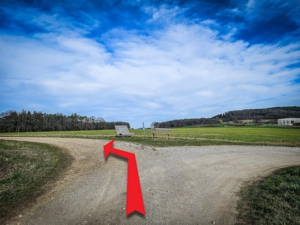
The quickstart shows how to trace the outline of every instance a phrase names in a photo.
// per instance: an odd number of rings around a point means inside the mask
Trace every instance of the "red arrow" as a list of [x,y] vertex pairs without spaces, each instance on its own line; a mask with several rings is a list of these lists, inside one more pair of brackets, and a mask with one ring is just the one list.
[[113,148],[114,139],[104,146],[104,155],[105,159],[107,159],[110,153],[114,154],[127,159],[128,161],[128,170],[127,191],[126,213],[127,216],[136,211],[144,215],[145,215],[145,212],[143,200],[141,188],[138,172],[138,169],[136,161],[135,154],[121,150]]

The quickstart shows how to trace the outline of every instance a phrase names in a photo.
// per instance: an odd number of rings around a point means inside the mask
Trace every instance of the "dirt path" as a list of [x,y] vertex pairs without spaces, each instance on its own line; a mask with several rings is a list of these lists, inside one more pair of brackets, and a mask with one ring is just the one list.
[[5,139],[22,140],[54,144],[68,149],[75,159],[73,164],[67,172],[65,177],[61,179],[51,191],[39,198],[37,204],[23,212],[22,217],[18,216],[7,224],[28,224],[32,225],[39,224],[43,225],[60,224],[176,224],[209,224],[213,221],[217,224],[235,224],[235,210],[237,199],[236,194],[244,181],[250,180],[266,175],[279,168],[291,165],[300,164],[300,148],[274,147],[225,146],[187,147],[151,148],[124,142],[116,141],[114,147],[135,153],[137,160],[146,212],[146,216],[142,217],[138,214],[134,214],[127,218],[125,214],[127,174],[127,162],[112,156],[105,162],[103,155],[103,145],[109,141],[101,140],[53,138],[0,138]]

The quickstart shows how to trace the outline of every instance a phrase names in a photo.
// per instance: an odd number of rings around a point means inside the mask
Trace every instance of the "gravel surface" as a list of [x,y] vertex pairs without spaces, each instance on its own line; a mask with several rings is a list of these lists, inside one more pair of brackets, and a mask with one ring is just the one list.
[[64,177],[57,181],[54,188],[39,198],[34,206],[27,209],[19,215],[11,220],[7,224],[38,224],[42,225],[61,224],[178,224],[235,224],[237,193],[244,182],[265,176],[277,169],[292,165],[300,165],[300,148],[255,146],[226,146],[178,147],[156,148],[116,141],[113,147],[135,153],[137,161],[146,212],[145,216],[135,213],[128,217],[125,215],[127,175],[127,161],[110,155],[107,161],[104,160],[103,151],[103,146],[110,141],[103,140],[54,138],[5,138],[0,139],[23,140],[53,144],[68,149],[70,153],[75,159]]

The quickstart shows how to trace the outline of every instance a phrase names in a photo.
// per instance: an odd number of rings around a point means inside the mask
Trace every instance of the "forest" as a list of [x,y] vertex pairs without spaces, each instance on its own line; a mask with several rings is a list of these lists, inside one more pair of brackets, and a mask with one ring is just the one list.
[[127,125],[130,129],[130,124],[126,122],[116,121],[118,122],[106,122],[103,118],[91,116],[91,117],[76,115],[78,114],[74,113],[69,116],[64,115],[60,113],[52,114],[48,114],[34,111],[32,114],[30,111],[23,110],[19,112],[13,110],[9,110],[0,114],[0,132],[24,132],[47,131],[60,131],[83,130],[96,130],[111,129],[115,129],[115,125]]
[[265,120],[269,120],[269,123],[273,124],[277,124],[277,120],[283,118],[300,118],[300,107],[294,106],[290,106],[286,107],[278,107],[259,109],[249,109],[229,111],[221,114],[219,114],[210,118],[198,118],[182,119],[178,119],[170,121],[162,122],[153,122],[152,125],[154,127],[165,128],[193,126],[202,125],[211,125],[219,123],[227,122],[231,121],[237,125],[243,125],[242,120],[252,120],[254,124],[261,124],[261,121]]
[[[34,111],[33,113],[24,109],[20,112],[12,110],[0,113],[0,132],[24,132],[47,131],[60,131],[83,130],[96,130],[115,129],[115,125],[127,125],[130,129],[130,124],[127,122],[118,121],[114,122],[107,122],[101,117],[93,117],[81,116],[75,113],[68,116],[60,113],[50,114]],[[229,111],[209,118],[201,118],[179,119],[163,122],[153,122],[151,126],[162,128],[171,128],[204,125],[212,125],[220,123],[231,122],[237,125],[243,125],[243,120],[252,120],[254,124],[261,124],[261,121],[268,120],[270,124],[277,124],[277,119],[286,118],[300,118],[300,107],[296,106],[291,106],[287,107],[277,107],[261,109],[249,109]]]

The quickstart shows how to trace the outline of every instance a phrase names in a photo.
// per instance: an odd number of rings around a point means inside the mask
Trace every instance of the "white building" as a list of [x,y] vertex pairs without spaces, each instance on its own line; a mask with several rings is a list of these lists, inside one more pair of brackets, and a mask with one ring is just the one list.
[[291,126],[295,123],[300,123],[300,118],[286,118],[282,119],[278,119],[278,125],[285,126]]

